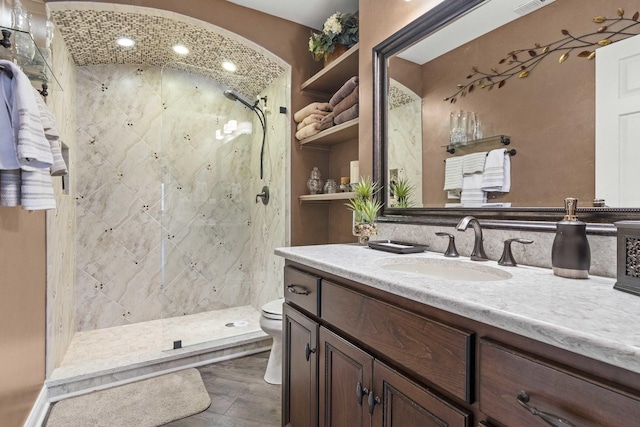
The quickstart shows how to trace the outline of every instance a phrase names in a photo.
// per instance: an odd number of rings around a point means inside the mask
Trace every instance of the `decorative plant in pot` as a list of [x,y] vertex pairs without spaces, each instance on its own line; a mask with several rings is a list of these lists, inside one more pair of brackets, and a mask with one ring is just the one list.
[[377,228],[375,221],[382,206],[380,202],[376,200],[374,196],[379,190],[378,184],[374,182],[369,177],[361,177],[359,182],[353,185],[353,189],[354,195],[346,205],[353,213],[354,223],[353,234],[359,237],[360,244],[366,244],[370,237],[377,234]]
[[328,18],[324,24],[322,32],[318,33],[312,32],[309,41],[309,50],[312,54],[315,61],[325,60],[325,66],[334,52],[340,54],[357,43],[359,38],[359,26],[357,17],[350,13],[337,12]]
[[400,208],[404,208],[411,207],[413,204],[411,198],[416,187],[405,178],[400,178],[395,182],[391,183],[391,194],[393,194],[395,200],[390,207]]

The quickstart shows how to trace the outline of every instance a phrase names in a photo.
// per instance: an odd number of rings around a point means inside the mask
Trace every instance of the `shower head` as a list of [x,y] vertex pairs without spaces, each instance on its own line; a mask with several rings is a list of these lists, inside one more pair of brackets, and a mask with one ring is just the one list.
[[255,110],[256,106],[251,104],[237,93],[235,91],[231,90],[225,90],[224,92],[224,96],[233,101],[238,101],[240,102],[248,108],[252,110]]

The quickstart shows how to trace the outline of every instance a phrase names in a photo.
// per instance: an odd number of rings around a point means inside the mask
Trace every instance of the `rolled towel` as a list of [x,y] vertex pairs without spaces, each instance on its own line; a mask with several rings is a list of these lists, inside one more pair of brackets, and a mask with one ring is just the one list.
[[350,108],[343,112],[338,115],[335,116],[334,121],[335,125],[338,125],[346,122],[356,118],[359,116],[359,104],[355,104]]
[[332,107],[329,103],[313,102],[300,110],[294,114],[294,119],[297,123],[302,122],[304,118],[312,114],[322,114],[322,112],[328,113],[332,111]]
[[327,129],[333,125],[331,124],[313,123],[304,127],[296,132],[295,137],[301,141],[314,135],[315,135],[321,131]]
[[321,124],[323,127],[326,126],[326,128],[333,126],[334,124],[335,113],[332,112],[330,113],[322,119]]
[[359,86],[356,86],[350,94],[345,97],[334,107],[333,111],[335,115],[338,115],[350,108],[359,102]]
[[324,112],[323,110],[322,114],[319,113],[315,113],[310,115],[306,117],[299,123],[298,122],[297,130],[300,130],[301,128],[306,126],[312,123],[319,123],[329,114],[331,113],[327,112]]
[[329,102],[329,103],[333,108],[348,95],[352,92],[355,87],[358,86],[359,80],[358,76],[354,76],[347,81],[343,85],[332,97]]

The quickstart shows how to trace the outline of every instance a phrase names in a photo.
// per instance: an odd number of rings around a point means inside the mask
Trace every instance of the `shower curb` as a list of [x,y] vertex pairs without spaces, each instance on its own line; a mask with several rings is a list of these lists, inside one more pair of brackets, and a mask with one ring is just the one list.
[[244,336],[240,341],[236,338],[230,343],[225,340],[201,344],[174,350],[163,352],[162,356],[154,359],[125,366],[86,373],[59,379],[45,381],[49,403],[92,392],[110,388],[188,368],[195,367],[241,357],[270,350],[272,339],[261,331]]

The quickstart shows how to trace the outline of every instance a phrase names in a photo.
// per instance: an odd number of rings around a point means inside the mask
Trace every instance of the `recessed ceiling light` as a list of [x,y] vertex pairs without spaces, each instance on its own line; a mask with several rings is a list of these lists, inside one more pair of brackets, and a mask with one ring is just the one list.
[[117,44],[122,47],[132,47],[135,45],[135,41],[133,39],[126,37],[121,37],[116,40],[116,42]]
[[181,55],[186,55],[189,53],[189,49],[183,45],[174,45],[173,48],[174,52]]
[[229,61],[224,61],[222,64],[223,69],[224,69],[230,72],[235,72],[237,69],[237,67],[233,62]]

